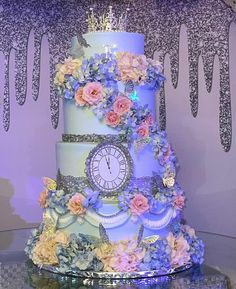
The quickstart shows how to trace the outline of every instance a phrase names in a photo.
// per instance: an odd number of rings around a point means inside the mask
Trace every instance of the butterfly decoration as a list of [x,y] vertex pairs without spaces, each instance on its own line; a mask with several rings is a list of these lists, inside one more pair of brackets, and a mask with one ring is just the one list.
[[47,237],[49,237],[55,233],[56,227],[56,223],[52,217],[46,212],[43,215],[43,235]]
[[108,236],[106,230],[102,224],[100,222],[99,227],[99,231],[100,237],[103,243],[110,243],[109,237]]
[[144,231],[144,227],[145,226],[141,225],[138,232],[137,241],[137,245],[141,245],[140,244],[142,241],[142,239]]
[[82,35],[78,33],[77,36],[77,38],[78,42],[81,46],[86,48],[91,47],[90,44],[88,44],[86,40]]
[[146,237],[142,240],[143,245],[144,244],[149,245],[154,244],[158,239],[159,241],[160,237],[159,235],[154,235]]
[[50,178],[46,177],[43,178],[43,183],[44,185],[47,190],[51,190],[53,191],[57,189],[57,185],[56,181]]

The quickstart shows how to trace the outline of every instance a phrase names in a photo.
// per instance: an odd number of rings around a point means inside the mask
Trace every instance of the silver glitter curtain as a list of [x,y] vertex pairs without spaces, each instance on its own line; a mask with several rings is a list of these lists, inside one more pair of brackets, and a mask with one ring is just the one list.
[[[164,62],[166,54],[170,55],[171,67],[171,80],[174,88],[178,86],[179,63],[179,37],[181,24],[186,24],[188,35],[188,45],[190,104],[193,117],[197,117],[198,109],[198,67],[199,57],[203,58],[205,80],[207,91],[211,92],[214,63],[215,56],[219,58],[220,68],[219,117],[219,132],[222,146],[225,151],[229,151],[231,146],[232,132],[231,98],[229,76],[229,28],[231,23],[236,21],[236,14],[229,5],[220,0],[203,0],[195,1],[187,0],[183,1],[175,0],[166,1],[156,0],[117,1],[71,0],[65,0],[39,1],[35,0],[21,1],[0,0],[0,49],[3,53],[5,61],[4,66],[5,77],[3,101],[3,125],[5,130],[9,130],[10,124],[9,68],[9,57],[11,49],[15,49],[16,57],[15,85],[16,91],[16,100],[19,105],[23,105],[26,101],[27,73],[27,48],[29,35],[32,29],[34,33],[34,44],[33,91],[33,99],[37,101],[40,82],[40,53],[42,36],[46,34],[49,42],[50,64],[50,103],[52,124],[55,129],[58,125],[59,113],[59,100],[54,90],[53,81],[55,66],[59,61],[66,57],[66,53],[70,45],[71,36],[86,32],[86,12],[92,5],[98,13],[104,13],[111,3],[117,13],[121,13],[129,5],[130,9],[129,18],[129,30],[146,34],[146,52],[148,56],[153,56],[154,51],[159,51],[160,61]],[[160,110],[159,123],[163,130],[166,125],[165,90],[163,86],[160,92]]]

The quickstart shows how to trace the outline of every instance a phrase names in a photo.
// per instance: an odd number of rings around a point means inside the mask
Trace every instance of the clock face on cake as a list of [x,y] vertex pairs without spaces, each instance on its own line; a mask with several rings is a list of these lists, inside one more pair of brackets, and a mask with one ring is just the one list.
[[118,191],[124,187],[130,179],[132,171],[132,163],[130,155],[127,149],[122,145],[115,144],[111,142],[108,142],[100,144],[91,151],[87,160],[86,171],[88,177],[92,186],[101,191],[107,193]]

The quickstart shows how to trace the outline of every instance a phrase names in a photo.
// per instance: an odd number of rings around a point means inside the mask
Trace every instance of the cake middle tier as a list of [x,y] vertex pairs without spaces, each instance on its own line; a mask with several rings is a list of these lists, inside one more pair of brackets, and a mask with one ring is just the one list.
[[[56,145],[56,159],[57,169],[60,169],[61,174],[65,176],[85,177],[85,164],[91,150],[95,148],[99,143],[82,143],[58,142]],[[129,150],[133,163],[133,177],[138,178],[148,176],[152,176],[154,172],[160,175],[161,168],[157,160],[153,158],[153,153],[150,146],[146,146],[141,152],[137,153],[132,145]],[[127,144],[122,144],[127,147]]]

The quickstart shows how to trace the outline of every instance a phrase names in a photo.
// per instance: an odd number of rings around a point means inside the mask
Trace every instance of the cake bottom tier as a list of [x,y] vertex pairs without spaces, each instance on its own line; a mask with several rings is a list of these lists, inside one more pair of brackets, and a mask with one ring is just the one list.
[[34,230],[28,242],[25,250],[30,259],[41,268],[62,274],[84,277],[99,278],[132,278],[149,277],[174,273],[188,268],[193,264],[199,264],[203,263],[204,246],[201,240],[197,238],[194,230],[186,225],[176,222],[174,226],[158,230],[147,229],[141,224],[141,220],[136,220],[136,222],[129,220],[113,228],[104,228],[105,224],[99,223],[98,227],[84,219],[82,223],[76,221],[66,227],[62,228],[61,220],[55,216],[55,212],[51,212],[47,210],[44,213],[44,219],[39,228]]

